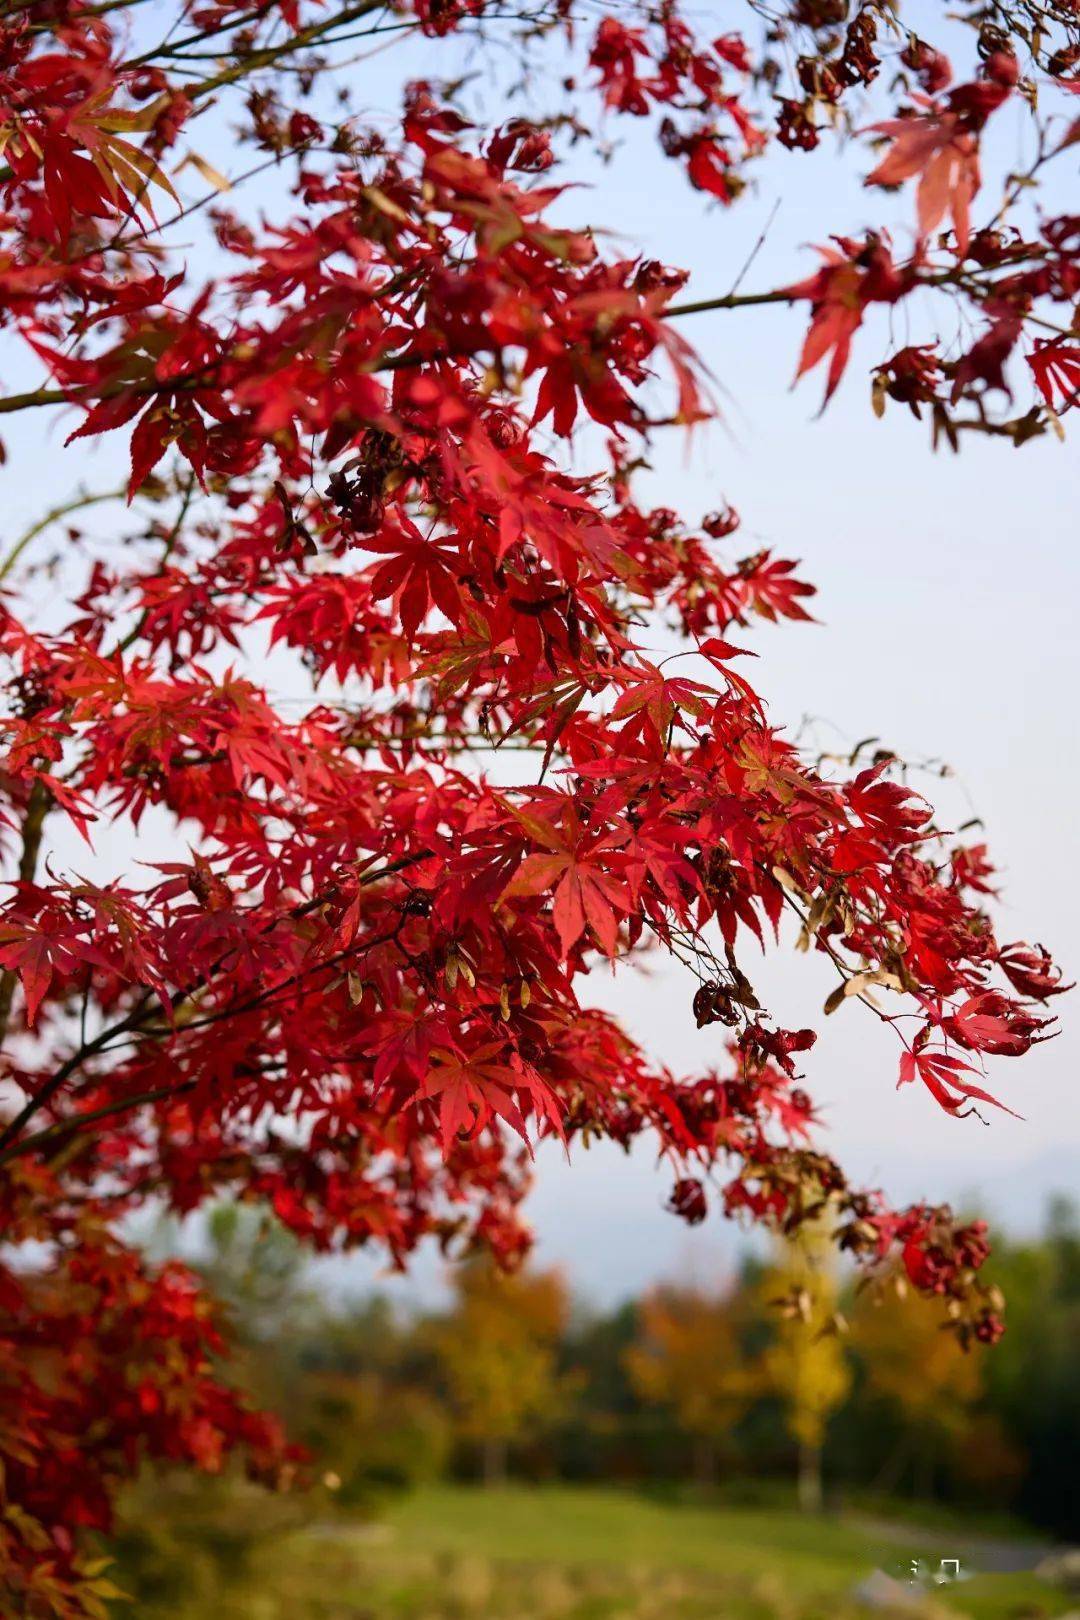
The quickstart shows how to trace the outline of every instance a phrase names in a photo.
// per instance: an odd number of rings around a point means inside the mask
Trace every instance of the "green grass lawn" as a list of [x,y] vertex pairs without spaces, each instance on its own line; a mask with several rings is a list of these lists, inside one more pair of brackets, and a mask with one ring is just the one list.
[[[628,1491],[596,1488],[509,1486],[493,1490],[444,1485],[427,1488],[395,1504],[381,1520],[366,1525],[333,1518],[268,1537],[222,1587],[203,1571],[201,1590],[158,1595],[143,1586],[132,1591],[139,1620],[210,1615],[216,1620],[663,1620],[852,1620],[863,1611],[851,1599],[852,1588],[876,1566],[903,1572],[912,1558],[935,1570],[942,1555],[966,1558],[963,1536],[947,1539],[906,1526],[862,1528],[854,1519],[809,1518],[791,1510],[683,1504]],[[1069,1607],[1063,1596],[1026,1575],[986,1575],[926,1593],[926,1616],[960,1614],[983,1620],[1060,1615]]]

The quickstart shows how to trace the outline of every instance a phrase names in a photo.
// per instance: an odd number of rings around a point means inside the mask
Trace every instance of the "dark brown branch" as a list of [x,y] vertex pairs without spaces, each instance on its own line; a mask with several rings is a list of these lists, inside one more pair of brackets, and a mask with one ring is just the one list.
[[79,1132],[87,1125],[130,1110],[186,1093],[194,1088],[196,1081],[188,1080],[174,1085],[140,1093],[55,1123],[38,1131],[0,1152],[0,1165]]
[[191,101],[195,101],[264,67],[271,66],[284,57],[317,42],[324,36],[339,27],[386,8],[387,0],[361,0],[358,4],[346,8],[333,17],[308,26],[280,44],[253,51],[249,55],[205,81],[190,92]]
[[792,301],[790,293],[785,289],[767,292],[746,294],[731,293],[714,298],[670,306],[662,312],[663,318],[672,318],[704,312],[779,303]]
[[[124,1018],[109,1026],[90,1041],[84,1043],[48,1077],[0,1133],[0,1164],[10,1155],[6,1151],[17,1139],[27,1123],[56,1096],[68,1079],[82,1068],[88,1060],[110,1047],[116,1041],[140,1029],[151,1015],[153,1004],[144,998],[143,1002]],[[231,952],[227,952],[204,974],[191,984],[176,991],[170,998],[170,1009],[174,1014],[208,985],[230,960]],[[424,851],[406,857],[361,877],[360,884],[373,883],[415,864],[426,857],[428,852]],[[325,895],[319,895],[295,908],[284,918],[271,918],[263,932],[268,933],[282,921],[299,919],[309,914],[325,903]],[[168,1025],[142,1032],[149,1038],[158,1038],[171,1032]],[[271,994],[283,987],[275,986],[265,994]],[[324,962],[313,964],[313,968],[326,965],[330,958]],[[243,1006],[233,1008],[234,1014],[245,1010]]]
[[[337,967],[354,956],[362,956],[377,946],[394,940],[400,931],[400,922],[394,930],[356,943],[330,956],[310,963],[264,991],[241,1002],[234,1003],[205,1018],[183,1026],[181,1033],[215,1024],[267,1006],[275,1005],[283,994],[296,987],[306,978],[319,972]],[[78,1132],[84,1124],[129,1111],[155,1101],[182,1094],[194,1088],[197,1082],[191,1079],[156,1091],[140,1093],[56,1123],[21,1141],[8,1142],[8,1131],[0,1137],[0,1165],[35,1150],[39,1144],[64,1134]],[[137,1030],[142,1039],[156,1039],[176,1032],[168,1025]],[[122,1023],[97,1038],[100,1042],[111,1037],[125,1033]],[[63,1080],[70,1076],[72,1059],[64,1068]],[[88,1056],[97,1042],[83,1049]],[[44,1088],[37,1098],[43,1101]]]

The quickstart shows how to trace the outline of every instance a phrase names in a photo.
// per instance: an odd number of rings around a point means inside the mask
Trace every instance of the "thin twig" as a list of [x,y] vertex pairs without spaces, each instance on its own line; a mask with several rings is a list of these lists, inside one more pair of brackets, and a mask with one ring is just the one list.
[[0,581],[5,579],[26,547],[52,524],[61,518],[91,505],[122,498],[125,492],[121,489],[91,494],[83,493],[69,501],[52,509],[28,529],[15,544],[0,566]]

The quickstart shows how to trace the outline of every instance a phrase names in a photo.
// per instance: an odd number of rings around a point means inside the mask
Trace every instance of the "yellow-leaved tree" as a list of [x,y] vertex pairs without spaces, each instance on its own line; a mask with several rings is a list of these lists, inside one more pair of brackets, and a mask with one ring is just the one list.
[[982,1392],[983,1358],[978,1346],[965,1351],[947,1325],[946,1316],[938,1303],[915,1295],[901,1274],[895,1274],[878,1287],[863,1294],[853,1315],[851,1342],[865,1364],[867,1385],[892,1407],[902,1426],[898,1441],[885,1461],[877,1485],[892,1490],[910,1468],[919,1494],[931,1497],[936,1466],[954,1451],[970,1426],[972,1409]]
[[789,1244],[761,1280],[761,1297],[773,1314],[774,1336],[764,1355],[764,1370],[769,1387],[782,1403],[787,1428],[798,1447],[798,1499],[803,1510],[819,1511],[823,1501],[823,1451],[829,1419],[845,1400],[851,1385],[851,1373],[843,1338],[845,1324],[838,1310],[839,1292],[837,1277],[828,1262],[829,1244],[823,1229],[805,1230],[798,1243]]
[[569,1294],[561,1275],[555,1271],[502,1274],[486,1261],[479,1258],[456,1271],[456,1303],[451,1311],[431,1324],[430,1341],[436,1355],[460,1436],[478,1447],[484,1479],[492,1484],[505,1477],[508,1447],[559,1418],[573,1387],[573,1380],[559,1369],[558,1349],[569,1315]]
[[640,1305],[638,1338],[626,1353],[626,1368],[632,1384],[642,1399],[669,1408],[678,1427],[693,1443],[696,1478],[703,1484],[715,1479],[718,1455],[735,1425],[762,1389],[762,1376],[747,1359],[740,1342],[739,1303],[734,1295],[710,1294],[693,1287],[664,1286],[648,1294]]

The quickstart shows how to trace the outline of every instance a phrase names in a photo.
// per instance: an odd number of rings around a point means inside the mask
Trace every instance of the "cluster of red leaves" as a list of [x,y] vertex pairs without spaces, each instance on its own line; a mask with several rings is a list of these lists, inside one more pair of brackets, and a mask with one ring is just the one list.
[[[669,156],[683,158],[692,185],[729,204],[743,187],[736,161],[760,152],[767,139],[740,97],[729,90],[723,68],[746,77],[753,68],[743,38],[728,33],[703,46],[670,2],[657,7],[652,28],[631,26],[616,16],[605,16],[597,27],[588,62],[597,72],[606,107],[643,118],[657,106],[692,115],[691,123],[665,116],[660,133],[663,149]],[[738,154],[731,151],[731,135],[739,142]]]
[[[1047,165],[1073,148],[1080,137],[1080,117],[1061,127],[1051,120],[1039,136],[1037,155],[1027,172],[1007,178],[1004,201],[986,226],[972,228],[972,208],[982,189],[981,144],[990,118],[1021,95],[1031,102],[1052,89],[1074,90],[1076,81],[1060,77],[1080,60],[1076,7],[1047,7],[1034,47],[1021,18],[1007,7],[994,23],[976,19],[981,63],[977,77],[952,87],[953,68],[947,56],[913,33],[895,58],[898,69],[920,82],[896,114],[863,132],[888,143],[884,155],[866,177],[866,185],[894,191],[915,180],[917,232],[913,254],[897,264],[889,238],[880,230],[821,250],[827,265],[815,275],[784,290],[788,298],[810,301],[812,317],[797,376],[830,355],[826,404],[847,367],[853,337],[873,304],[892,305],[925,288],[944,289],[963,304],[976,336],[958,353],[937,339],[907,346],[877,368],[873,402],[880,413],[887,397],[908,405],[917,415],[930,406],[934,437],[957,449],[961,430],[1000,433],[1020,444],[1042,432],[1077,401],[1080,361],[1076,308],[1080,290],[1076,215],[1044,214],[1024,228],[1006,223]],[[850,8],[807,0],[793,6],[790,22],[776,31],[777,42],[809,32],[814,42],[795,67],[803,100],[781,99],[778,138],[790,147],[813,150],[820,138],[818,115],[823,108],[834,122],[847,91],[872,84],[881,70],[888,7],[869,0],[854,10],[844,30],[838,25]],[[1026,361],[1047,411],[1034,407],[1012,420],[995,421],[993,395],[1010,402],[1014,394],[1007,367],[1027,339]],[[1028,51],[1030,69],[1025,77],[1019,54]]]
[[136,1252],[118,1241],[92,1200],[74,1197],[69,1181],[41,1164],[14,1165],[4,1179],[2,1220],[6,1246],[43,1245],[49,1257],[0,1266],[0,1563],[6,1613],[91,1614],[102,1599],[119,1595],[105,1573],[108,1561],[79,1552],[86,1531],[110,1528],[114,1490],[147,1458],[217,1471],[228,1449],[243,1443],[253,1477],[282,1484],[296,1468],[276,1421],[249,1410],[241,1396],[221,1383],[211,1364],[225,1351],[194,1280],[175,1263],[151,1272]]
[[[281,97],[252,96],[251,138],[297,163],[297,216],[259,229],[219,208],[215,238],[228,267],[213,286],[192,286],[136,211],[198,101],[291,47],[228,4],[194,13],[198,41],[228,35],[234,64],[181,94],[152,55],[126,63],[106,20],[69,2],[0,22],[0,122],[9,162],[3,185],[2,318],[49,367],[56,398],[81,412],[71,440],[123,431],[131,445],[128,497],[161,510],[132,544],[72,565],[79,584],[41,620],[30,594],[0,604],[0,647],[9,697],[0,762],[0,820],[14,877],[0,913],[6,1123],[0,1129],[0,1201],[5,1223],[0,1388],[4,1576],[29,1615],[91,1614],[101,1595],[73,1529],[107,1525],[115,1483],[144,1453],[214,1467],[234,1448],[262,1472],[288,1463],[273,1431],[212,1376],[217,1343],[200,1299],[175,1268],[154,1274],[116,1236],[116,1223],[151,1193],[182,1213],[223,1195],[264,1201],[315,1249],[378,1243],[401,1265],[425,1238],[453,1252],[482,1243],[510,1266],[528,1249],[520,1210],[535,1139],[653,1136],[673,1174],[672,1208],[692,1222],[718,1204],[788,1233],[830,1211],[842,1245],[871,1267],[899,1251],[915,1286],[943,1297],[960,1334],[992,1341],[1002,1325],[978,1274],[986,1243],[942,1209],[892,1210],[809,1144],[814,1109],[795,1069],[814,1032],[780,1028],[760,1004],[744,963],[791,915],[838,976],[826,1010],[879,993],[900,1043],[900,1082],[916,1080],[952,1115],[989,1103],[984,1058],[1021,1055],[1047,1032],[1040,1006],[1064,987],[1043,948],[997,942],[984,906],[991,872],[982,849],[951,848],[884,760],[856,774],[826,774],[771,725],[731,637],[760,619],[806,620],[810,588],[783,556],[727,553],[739,519],[727,508],[695,527],[633,500],[634,445],[663,423],[694,424],[710,410],[698,365],[670,320],[685,277],[649,260],[604,258],[591,233],[555,225],[554,133],[516,120],[480,133],[427,85],[412,86],[396,140],[327,129]],[[913,345],[882,369],[880,390],[908,404],[983,397],[1041,300],[1076,301],[1076,221],[1048,220],[1036,246],[966,229],[976,138],[1009,76],[992,58],[983,76],[901,122],[876,182],[920,176],[923,238],[952,210],[957,237],[942,271],[927,240],[899,265],[883,235],[837,239],[816,276],[777,295],[812,305],[801,371],[828,357],[832,393],[865,311],[951,277],[975,277],[991,331],[957,361]],[[720,118],[752,153],[761,139],[725,79],[749,77],[750,59],[733,35],[701,46],[668,2],[601,19],[588,50],[609,108],[684,120],[660,130],[697,185],[727,200],[737,191]],[[599,961],[633,959],[654,946],[687,963],[686,1017],[722,1028],[731,1052],[714,1072],[684,1080],[651,1063],[613,1019],[581,1007],[579,983]],[[119,850],[145,819],[173,830],[172,857],[91,882],[41,858],[63,820],[90,842],[111,825]],[[421,0],[416,24],[434,37],[483,21],[483,0]],[[1043,394],[1075,385],[1075,350],[1055,336],[1032,357]],[[592,422],[611,440],[594,476],[570,472],[564,442]],[[262,658],[313,682],[299,711],[278,700]],[[515,786],[477,768],[503,751],[536,767]],[[867,80],[870,33],[846,33],[847,80]],[[658,622],[678,629],[689,666],[647,650]],[[912,63],[934,96],[949,80],[939,59]],[[326,27],[281,8],[301,47]],[[99,1438],[73,1461],[79,1431]]]

